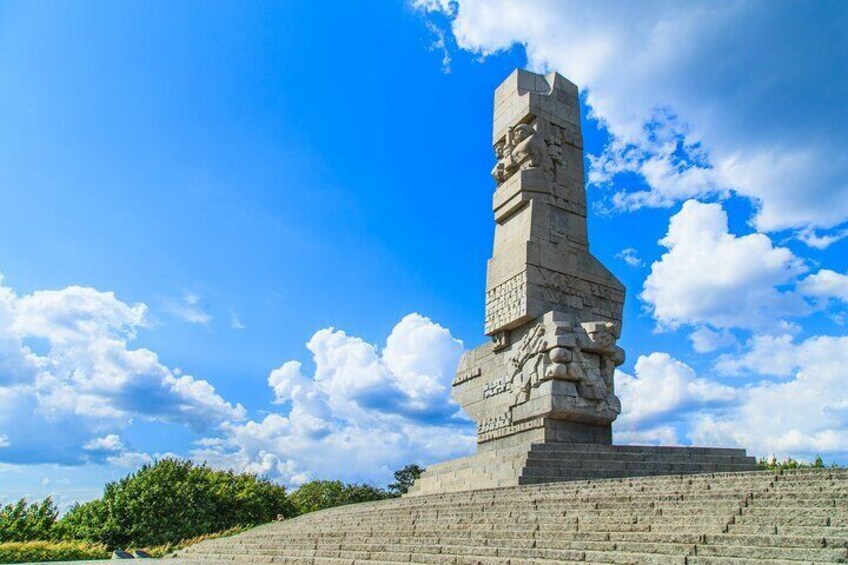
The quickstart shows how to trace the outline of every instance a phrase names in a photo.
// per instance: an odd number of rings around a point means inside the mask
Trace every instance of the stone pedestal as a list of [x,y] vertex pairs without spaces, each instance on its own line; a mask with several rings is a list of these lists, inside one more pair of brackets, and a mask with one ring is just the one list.
[[757,470],[756,459],[747,456],[744,449],[688,447],[620,446],[589,444],[540,443],[480,452],[474,455],[430,466],[411,488],[408,496],[508,487],[552,482],[664,475],[677,475],[752,471]]

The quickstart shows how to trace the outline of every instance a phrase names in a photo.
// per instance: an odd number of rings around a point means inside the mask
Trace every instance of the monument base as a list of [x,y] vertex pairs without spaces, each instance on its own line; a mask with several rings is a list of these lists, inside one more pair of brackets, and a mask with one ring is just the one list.
[[406,496],[466,491],[562,481],[707,473],[719,473],[757,470],[755,458],[747,456],[745,449],[693,447],[639,446],[617,446],[613,445],[548,443],[527,445],[483,451],[471,456],[452,460],[430,466],[414,484]]

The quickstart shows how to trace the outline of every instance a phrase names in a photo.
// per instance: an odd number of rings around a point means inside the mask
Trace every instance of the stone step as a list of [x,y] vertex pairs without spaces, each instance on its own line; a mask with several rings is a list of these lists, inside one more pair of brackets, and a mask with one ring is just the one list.
[[[668,478],[668,475],[620,478],[592,479],[577,480],[567,485],[553,484],[525,485],[505,488],[501,496],[496,496],[492,490],[471,491],[474,495],[468,496],[468,492],[458,493],[466,496],[422,495],[433,502],[444,502],[459,503],[467,501],[475,502],[484,500],[522,498],[535,495],[542,496],[550,492],[558,493],[571,492],[579,493],[588,492],[599,492],[664,491],[698,491],[716,488],[726,490],[745,488],[759,490],[774,486],[775,480],[771,477],[730,482],[717,478],[709,480],[694,480],[705,476],[701,474],[689,474],[687,475],[674,475],[675,480],[658,480]],[[412,504],[413,498],[400,499],[402,503]],[[657,479],[657,483],[652,483],[650,479]],[[827,489],[834,489],[832,485]]]
[[578,481],[396,499],[336,508],[257,528],[234,537],[205,541],[180,553],[194,565],[274,563],[321,565],[411,564],[446,565],[549,565],[557,563],[717,565],[827,563],[848,561],[848,474],[824,470],[817,473],[724,473]]
[[577,443],[547,443],[545,444],[533,444],[530,448],[530,452],[575,452],[616,453],[671,454],[685,454],[690,456],[713,455],[744,455],[746,450],[733,448],[689,447],[663,446],[612,445]]
[[771,523],[769,524],[733,524],[728,527],[728,533],[743,535],[749,534],[760,535],[805,536],[838,537],[848,537],[848,528],[843,527],[778,525]]
[[778,547],[809,547],[813,548],[822,547],[848,548],[848,538],[811,536],[796,536],[753,534],[706,534],[702,543],[713,545],[722,544],[745,546]]
[[[466,556],[472,556],[492,562],[496,559],[506,563],[511,559],[538,559],[562,562],[619,563],[631,563],[635,559],[642,563],[668,563],[670,558],[679,557],[691,549],[689,546],[649,547],[649,552],[631,551],[638,548],[634,546],[623,550],[604,548],[598,550],[586,549],[560,549],[501,547],[493,547],[482,545],[447,546],[435,547],[427,545],[419,545],[410,550],[409,546],[388,548],[384,550],[307,550],[287,549],[263,554],[247,552],[229,555],[233,561],[250,562],[271,561],[277,562],[281,558],[315,559],[320,558],[387,561],[396,562],[432,562],[427,556],[440,555],[443,563],[448,556],[460,559]],[[195,558],[203,558],[195,554]]]
[[[647,462],[656,461],[689,461],[744,464],[750,466],[755,463],[754,458],[742,455],[732,454],[689,455],[675,452],[659,455],[650,453],[617,451],[613,452],[598,452],[579,450],[564,451],[560,450],[530,450],[525,457],[527,461],[545,460],[558,461],[595,460],[622,460]],[[515,459],[516,463],[522,459]]]
[[753,546],[724,544],[703,544],[697,546],[696,555],[731,557],[755,559],[778,559],[835,562],[843,562],[848,556],[848,551],[844,548],[834,548],[788,547],[784,546],[774,547]]
[[715,556],[699,556],[686,556],[686,565],[798,565],[802,563],[805,565],[823,565],[827,563],[834,563],[831,561],[823,561],[778,559],[769,559],[747,558]]
[[677,474],[711,472],[717,470],[717,465],[713,463],[671,462],[648,462],[617,460],[610,460],[606,461],[578,461],[565,465],[549,464],[552,462],[529,462],[522,471],[521,477],[548,477],[555,478],[580,479],[590,476],[612,476],[610,475],[625,476],[673,473]]

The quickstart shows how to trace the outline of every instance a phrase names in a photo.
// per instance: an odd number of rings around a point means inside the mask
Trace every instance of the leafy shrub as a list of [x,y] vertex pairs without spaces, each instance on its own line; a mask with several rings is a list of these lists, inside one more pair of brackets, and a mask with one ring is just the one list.
[[82,504],[76,502],[56,525],[56,530],[63,539],[76,539],[103,542],[105,538],[106,524],[108,517],[107,504],[99,498]]
[[72,507],[61,523],[61,530],[66,537],[85,539],[106,544],[110,548],[131,546],[144,547],[167,544],[243,525],[255,525],[270,521],[280,514],[286,517],[294,516],[294,508],[287,496],[285,487],[251,474],[237,474],[231,471],[214,470],[206,465],[197,465],[192,462],[168,458],[146,466],[119,481],[106,484],[103,499]]
[[394,472],[394,476],[395,482],[388,485],[389,492],[396,496],[406,494],[416,479],[420,477],[424,470],[424,469],[416,464],[410,464]]
[[30,541],[26,542],[14,542],[0,543],[0,563],[16,563],[100,559],[108,558],[110,554],[105,545],[74,541]]
[[54,525],[58,514],[58,510],[51,497],[47,497],[43,501],[29,504],[22,498],[16,503],[8,504],[0,508],[0,542],[23,542],[37,540],[47,540],[55,538]]
[[[764,470],[780,470],[803,469],[826,468],[822,458],[818,455],[812,463],[795,460],[789,457],[779,462],[773,455],[770,459],[760,458],[757,463],[760,468]],[[838,467],[835,463],[827,466],[833,468]]]
[[315,480],[303,484],[289,495],[291,500],[299,514],[315,511],[348,504],[385,499],[391,497],[389,493],[379,488],[363,484],[346,484],[339,481]]

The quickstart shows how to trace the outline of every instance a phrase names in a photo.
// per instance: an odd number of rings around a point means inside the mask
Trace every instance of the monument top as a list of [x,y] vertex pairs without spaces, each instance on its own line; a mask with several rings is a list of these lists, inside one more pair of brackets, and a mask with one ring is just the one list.
[[577,101],[578,89],[576,85],[559,74],[554,72],[545,75],[541,75],[521,69],[516,69],[496,88],[494,96],[494,114],[493,143],[503,136],[511,125],[522,122],[529,115],[548,118],[553,121],[563,121],[571,123],[579,127],[579,106],[568,101]]

